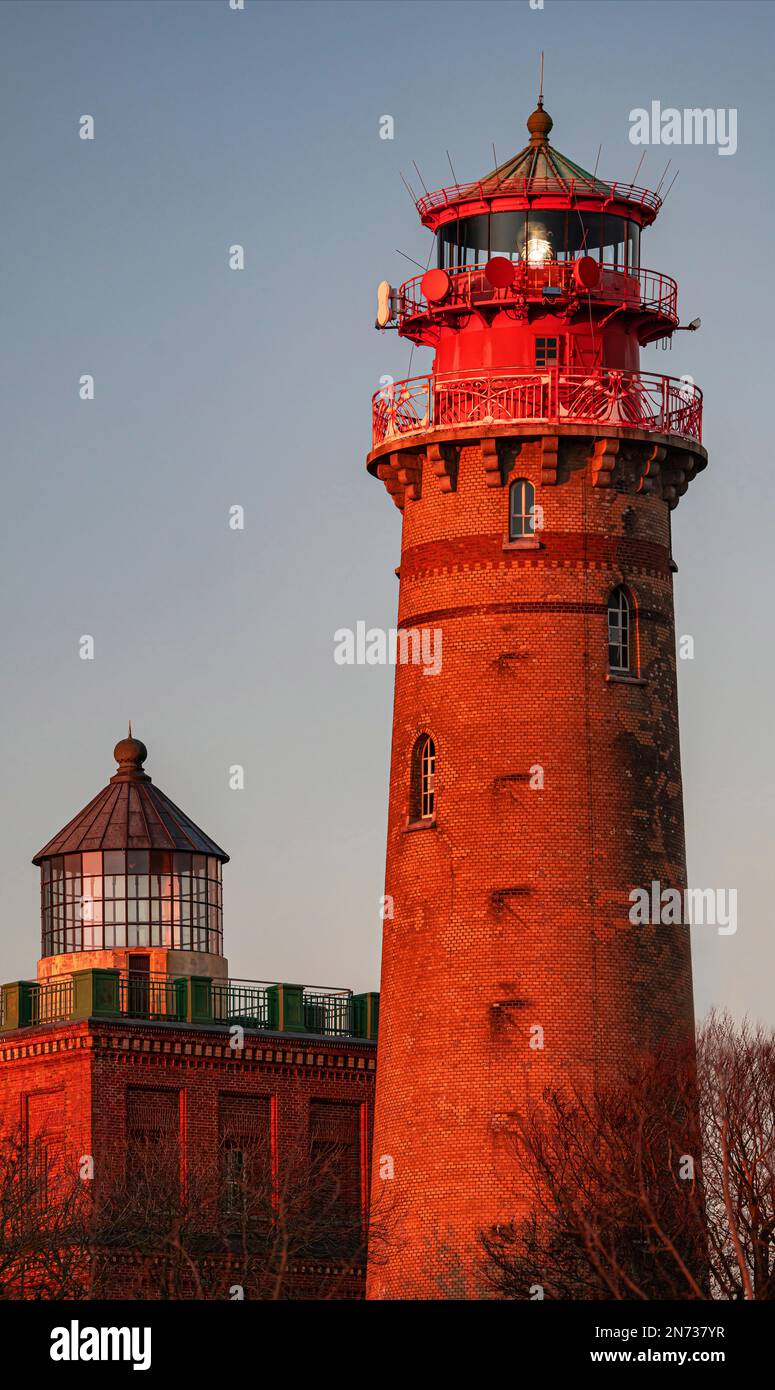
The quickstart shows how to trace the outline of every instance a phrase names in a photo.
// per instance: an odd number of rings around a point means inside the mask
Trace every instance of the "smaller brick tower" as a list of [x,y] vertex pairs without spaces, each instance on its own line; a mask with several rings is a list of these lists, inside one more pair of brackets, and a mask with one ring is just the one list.
[[[206,1172],[226,1198],[246,1171],[270,1172],[273,1203],[289,1182],[306,1182],[303,1167],[320,1172],[326,1158],[326,1192],[334,1232],[350,1231],[349,1244],[319,1269],[312,1258],[294,1276],[297,1297],[333,1278],[337,1297],[361,1297],[364,1273],[355,1235],[365,1227],[379,995],[325,987],[229,979],[222,947],[222,870],[228,855],[159,789],[144,770],[147,750],[130,732],[114,749],[118,768],[106,787],[34,857],[41,874],[42,952],[36,979],[11,982],[0,988],[0,1142],[34,1146],[49,1171],[84,1177],[96,1204],[120,1182],[130,1191],[140,1158],[151,1150],[165,1153],[172,1188],[184,1194],[193,1174]],[[160,1292],[145,1264],[117,1267],[114,1296],[152,1297]]]

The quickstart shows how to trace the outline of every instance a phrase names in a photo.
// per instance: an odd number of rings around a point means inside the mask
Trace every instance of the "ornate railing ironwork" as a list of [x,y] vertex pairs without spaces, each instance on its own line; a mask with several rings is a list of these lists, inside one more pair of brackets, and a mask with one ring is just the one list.
[[577,424],[615,427],[674,435],[700,443],[702,434],[702,393],[691,379],[606,368],[585,370],[501,368],[490,371],[448,372],[392,383],[376,393],[372,402],[373,448],[407,435],[440,429],[510,423],[545,425]]

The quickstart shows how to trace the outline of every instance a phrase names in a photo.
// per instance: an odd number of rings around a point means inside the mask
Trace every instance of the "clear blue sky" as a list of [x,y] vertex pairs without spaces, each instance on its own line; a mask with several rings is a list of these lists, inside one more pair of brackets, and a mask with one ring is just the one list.
[[[105,783],[128,717],[149,746],[152,777],[233,855],[226,873],[226,940],[233,975],[377,987],[393,672],[333,664],[333,631],[347,625],[391,626],[395,615],[400,516],[365,470],[371,395],[383,373],[406,375],[409,346],[373,330],[375,284],[413,274],[395,247],[424,262],[429,244],[398,174],[416,161],[429,188],[449,182],[448,148],[459,178],[475,177],[524,145],[541,49],[546,51],[545,91],[556,147],[581,163],[608,178],[632,178],[641,152],[629,143],[629,111],[659,98],[663,105],[738,109],[738,152],[727,158],[708,147],[649,148],[638,181],[654,186],[669,155],[681,172],[657,225],[644,240],[642,262],[678,278],[683,321],[701,314],[702,332],[678,335],[672,354],[647,350],[644,367],[694,376],[705,391],[709,465],[674,515],[678,631],[695,636],[695,660],[681,662],[680,687],[690,878],[698,886],[738,887],[741,925],[735,939],[696,933],[697,998],[773,1020],[773,594],[771,385],[773,168],[772,65],[775,11],[769,3],[546,1],[543,11],[514,3],[257,3],[233,13],[225,0],[39,0],[0,5],[2,558],[3,737],[2,978],[30,975],[38,949],[37,876],[29,857]],[[246,271],[227,270],[230,244],[245,245]],[[78,379],[94,373],[96,401],[79,401]],[[228,529],[228,507],[245,506],[245,533]],[[229,790],[228,768],[245,765],[245,791]],[[95,637],[96,660],[79,660],[80,635]],[[83,113],[97,122],[94,142],[77,138]],[[395,140],[379,139],[381,115],[395,117]]]

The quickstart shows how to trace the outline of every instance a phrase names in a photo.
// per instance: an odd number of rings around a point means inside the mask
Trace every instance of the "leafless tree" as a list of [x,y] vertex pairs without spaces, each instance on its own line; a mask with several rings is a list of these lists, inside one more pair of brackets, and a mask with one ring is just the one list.
[[63,1154],[47,1145],[44,1139],[29,1139],[20,1129],[0,1140],[0,1299],[73,1299],[82,1295],[87,1275],[85,1236],[89,1215],[89,1204],[84,1185],[75,1174],[68,1173]]
[[[132,1148],[101,1182],[84,1181],[65,1150],[53,1152],[44,1139],[30,1142],[20,1133],[0,1143],[0,1299],[93,1299],[97,1298],[178,1299],[348,1299],[362,1296],[367,1234],[360,1193],[354,1189],[349,1155],[333,1145],[314,1151],[301,1142],[284,1156],[279,1172],[267,1150],[225,1144],[182,1165],[178,1142],[170,1137]],[[384,1222],[373,1213],[370,1235],[376,1246],[384,1239]]]
[[515,1116],[514,1155],[525,1194],[525,1214],[482,1233],[485,1276],[495,1294],[511,1298],[610,1299],[769,1299],[775,1296],[775,1037],[756,1026],[736,1027],[727,1015],[713,1015],[699,1033],[696,1047],[679,1054],[664,1047],[605,1087],[550,1092],[525,1116]]
[[178,1299],[332,1299],[357,1297],[361,1291],[366,1252],[366,1230],[361,1206],[344,1187],[341,1155],[334,1151],[322,1156],[312,1154],[302,1144],[285,1156],[281,1171],[273,1170],[270,1158],[262,1153],[234,1163],[234,1150],[224,1146],[189,1165],[180,1183],[177,1146],[161,1144],[133,1156],[124,1176],[112,1182],[105,1198],[96,1204],[90,1230],[90,1296]]

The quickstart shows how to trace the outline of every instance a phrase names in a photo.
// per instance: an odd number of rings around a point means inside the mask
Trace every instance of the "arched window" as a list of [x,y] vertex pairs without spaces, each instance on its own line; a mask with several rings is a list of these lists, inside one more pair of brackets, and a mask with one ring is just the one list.
[[526,479],[517,479],[511,483],[509,490],[509,539],[513,540],[533,537],[535,530],[535,490],[532,484]]
[[619,587],[612,591],[608,603],[608,662],[610,671],[617,673],[632,673],[636,656],[635,644],[634,613],[632,602],[625,588]]
[[436,805],[435,780],[436,768],[436,750],[434,741],[430,735],[422,734],[416,741],[413,749],[412,760],[409,818],[411,823],[434,820]]

